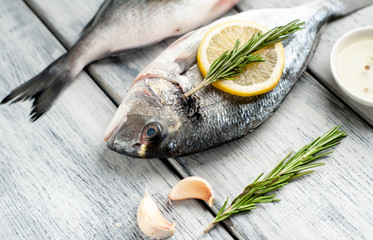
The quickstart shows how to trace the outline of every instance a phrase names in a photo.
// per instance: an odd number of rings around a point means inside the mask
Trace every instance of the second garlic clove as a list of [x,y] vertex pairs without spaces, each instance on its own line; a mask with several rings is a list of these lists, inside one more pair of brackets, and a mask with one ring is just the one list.
[[140,230],[148,236],[153,238],[160,239],[166,238],[172,236],[175,230],[175,225],[168,222],[163,216],[154,202],[146,192],[144,197],[141,201],[138,208],[137,215],[137,220]]
[[192,176],[194,177],[189,177],[185,178],[177,183],[170,192],[169,197],[170,200],[174,200],[195,199],[200,199],[205,201],[208,202],[209,206],[212,206],[214,203],[214,199],[212,190],[210,184],[204,179],[200,177]]

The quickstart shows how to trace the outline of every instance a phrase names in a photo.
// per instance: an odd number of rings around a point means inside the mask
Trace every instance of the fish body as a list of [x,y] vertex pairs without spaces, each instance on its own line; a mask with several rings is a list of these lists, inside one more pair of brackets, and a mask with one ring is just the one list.
[[236,4],[239,0],[116,0],[106,0],[93,18],[83,30],[78,41],[71,48],[68,52],[51,64],[39,74],[12,91],[1,103],[6,103],[10,101],[15,102],[28,99],[34,99],[31,119],[36,120],[48,111],[61,92],[71,83],[87,64],[102,58],[129,51],[158,42],[168,37],[183,34],[199,26],[206,24],[224,13]]
[[[158,157],[173,157],[191,154],[214,147],[241,137],[253,131],[276,111],[305,69],[314,51],[320,28],[328,21],[337,16],[341,16],[365,5],[369,5],[373,1],[316,1],[309,4],[293,8],[281,9],[259,9],[251,10],[217,20],[209,25],[189,33],[177,40],[162,53],[137,76],[114,116],[106,132],[107,145],[110,149],[130,156],[147,158]],[[278,85],[268,93],[252,97],[242,97],[231,95],[209,86],[196,93],[189,98],[183,99],[182,95],[198,85],[203,79],[196,63],[197,50],[202,39],[208,30],[220,23],[233,20],[253,21],[270,28],[285,24],[295,19],[299,19],[306,22],[304,29],[293,34],[283,42],[286,60],[284,70]]]

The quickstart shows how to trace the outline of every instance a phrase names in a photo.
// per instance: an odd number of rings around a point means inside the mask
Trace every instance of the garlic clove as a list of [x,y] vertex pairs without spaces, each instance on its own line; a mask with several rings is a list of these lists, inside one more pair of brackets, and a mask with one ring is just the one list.
[[172,236],[175,230],[175,225],[168,222],[163,216],[157,207],[155,203],[146,192],[139,205],[137,212],[137,220],[140,230],[148,236],[153,238],[160,239],[166,238]]
[[173,200],[196,199],[200,199],[205,201],[208,202],[209,206],[212,206],[214,203],[214,199],[212,189],[209,183],[204,179],[200,177],[192,176],[194,177],[189,177],[185,178],[177,183],[170,192],[169,196],[169,200]]

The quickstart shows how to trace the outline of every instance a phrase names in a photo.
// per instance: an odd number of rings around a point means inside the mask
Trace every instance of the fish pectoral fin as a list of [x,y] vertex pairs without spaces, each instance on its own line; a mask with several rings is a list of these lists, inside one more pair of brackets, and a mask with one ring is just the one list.
[[[178,64],[179,68],[179,69],[175,70],[181,75],[182,75],[186,72],[193,66],[197,63],[197,53],[199,45],[199,42],[193,42],[190,46],[186,47],[175,59],[174,62]],[[177,49],[179,46],[181,44],[195,33],[195,31],[191,31],[178,39],[169,46],[168,49]]]
[[197,50],[189,49],[187,49],[178,56],[174,61],[174,62],[178,64],[179,68],[179,74],[182,75],[186,72],[197,63]]

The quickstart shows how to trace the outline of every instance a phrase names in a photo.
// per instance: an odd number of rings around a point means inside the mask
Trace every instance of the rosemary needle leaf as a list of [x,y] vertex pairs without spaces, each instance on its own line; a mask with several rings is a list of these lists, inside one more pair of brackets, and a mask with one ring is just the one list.
[[239,75],[244,71],[246,66],[251,63],[265,61],[258,54],[254,56],[254,52],[265,47],[284,40],[289,37],[288,35],[302,29],[304,22],[301,22],[297,19],[283,26],[276,27],[265,33],[259,32],[251,37],[243,46],[239,47],[240,42],[237,38],[233,50],[225,52],[212,63],[206,76],[202,82],[197,86],[185,94],[184,95],[185,98],[190,96],[204,87],[209,85],[214,82],[221,79],[236,80],[238,75]]
[[258,176],[252,183],[245,187],[243,192],[234,199],[229,207],[227,208],[228,198],[213,221],[210,224],[204,231],[204,234],[214,227],[216,223],[220,222],[236,214],[246,213],[256,208],[256,204],[261,203],[266,203],[280,201],[279,199],[275,199],[276,194],[266,195],[268,193],[279,189],[283,187],[293,180],[300,177],[313,172],[313,170],[307,170],[324,165],[324,163],[314,163],[313,161],[331,153],[329,150],[329,152],[319,153],[338,144],[339,144],[342,139],[347,136],[345,131],[339,130],[341,126],[336,126],[322,136],[316,139],[309,144],[301,148],[297,153],[293,154],[292,152],[276,165],[274,169],[266,176],[262,180],[263,173]]
[[228,196],[223,206],[219,212],[218,215],[220,215],[225,209],[228,203]]

